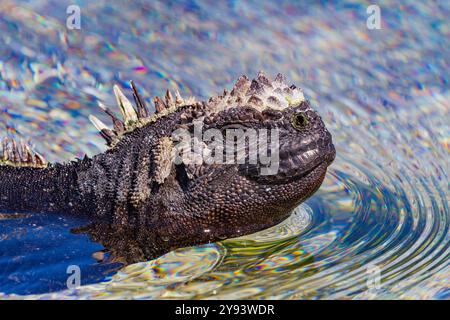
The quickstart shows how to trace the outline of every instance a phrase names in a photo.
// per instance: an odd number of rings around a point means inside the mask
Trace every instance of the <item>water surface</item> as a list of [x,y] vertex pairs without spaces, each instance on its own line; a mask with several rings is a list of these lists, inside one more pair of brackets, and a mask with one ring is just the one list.
[[[157,259],[121,268],[112,262],[100,261],[102,247],[85,236],[69,232],[84,223],[70,217],[42,216],[1,216],[0,224],[0,297],[34,294],[41,298],[278,298],[286,299],[349,298],[413,298],[448,299],[450,294],[449,171],[449,106],[450,8],[447,1],[424,4],[416,2],[381,2],[382,29],[370,31],[366,25],[368,2],[342,2],[322,5],[311,2],[282,1],[277,4],[258,1],[198,1],[111,3],[107,1],[75,1],[81,8],[81,31],[66,28],[66,7],[74,1],[21,1],[19,6],[8,0],[0,3],[0,118],[4,135],[31,140],[50,161],[64,161],[105,150],[102,139],[86,118],[90,114],[104,117],[95,105],[99,99],[113,105],[112,85],[117,83],[127,89],[129,78],[138,83],[148,103],[153,95],[162,95],[166,88],[179,89],[182,94],[205,98],[232,86],[234,80],[243,73],[253,77],[260,69],[273,76],[280,72],[302,89],[322,116],[334,138],[338,154],[321,189],[280,226],[250,236],[192,248],[179,249]],[[77,289],[66,289],[68,265],[78,265],[82,273],[82,286]]]

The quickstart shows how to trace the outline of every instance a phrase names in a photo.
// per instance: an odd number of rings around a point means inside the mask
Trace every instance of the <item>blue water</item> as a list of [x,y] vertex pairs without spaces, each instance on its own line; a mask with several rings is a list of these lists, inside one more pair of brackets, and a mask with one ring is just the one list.
[[52,215],[44,215],[40,214],[16,219],[1,221],[0,271],[1,269],[0,286],[4,293],[27,294],[61,290],[67,288],[67,279],[74,273],[68,266],[77,265],[81,270],[80,280],[82,285],[102,281],[120,265],[112,263],[99,263],[91,256],[92,252],[100,251],[104,247],[90,241],[87,236],[71,234],[72,229],[86,225],[87,221],[79,220],[68,217],[56,217]]
[[[97,1],[22,1],[18,4],[8,0],[0,2],[0,120],[6,136],[31,140],[49,161],[63,161],[104,151],[104,142],[87,119],[90,113],[106,120],[96,106],[98,100],[114,106],[112,87],[115,83],[126,89],[131,78],[138,84],[149,106],[154,95],[163,95],[166,88],[179,89],[183,96],[193,95],[203,99],[229,88],[242,73],[254,77],[260,69],[271,75],[282,72],[288,80],[304,90],[306,96],[322,116],[335,141],[337,156],[321,189],[281,226],[265,233],[203,246],[177,250],[152,261],[139,263],[117,271],[119,264],[95,259],[103,248],[83,234],[75,234],[70,231],[86,223],[69,217],[47,215],[18,218],[0,216],[0,296],[39,294],[41,298],[249,298],[355,298],[359,299],[400,298],[448,299],[450,272],[450,234],[448,161],[450,149],[449,110],[450,7],[447,0],[428,3],[385,1],[379,3],[382,21],[380,30],[368,30],[366,23],[368,2],[226,1],[119,2]],[[81,11],[81,30],[71,30],[66,27],[66,7],[77,4]],[[82,288],[67,290],[68,265],[80,266]],[[380,272],[380,288],[370,288],[369,276],[373,266]]]

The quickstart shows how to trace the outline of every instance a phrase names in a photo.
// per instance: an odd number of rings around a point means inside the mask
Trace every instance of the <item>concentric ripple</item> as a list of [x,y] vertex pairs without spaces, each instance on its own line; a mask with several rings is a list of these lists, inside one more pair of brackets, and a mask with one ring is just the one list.
[[[344,2],[326,6],[288,2],[205,2],[181,1],[174,5],[156,2],[121,5],[98,1],[93,5],[81,2],[83,30],[70,31],[65,28],[65,6],[41,0],[19,8],[5,0],[1,5],[0,86],[1,119],[9,134],[33,138],[40,150],[52,160],[64,160],[86,152],[91,155],[102,150],[101,140],[89,125],[86,114],[96,113],[95,100],[109,100],[113,82],[125,86],[129,78],[142,85],[146,98],[163,92],[166,87],[179,89],[183,94],[207,97],[230,85],[241,74],[255,75],[261,69],[270,74],[285,73],[288,79],[304,89],[305,95],[322,116],[334,139],[337,155],[321,189],[280,225],[256,234],[197,247],[176,250],[154,260],[125,267],[103,281],[78,288],[31,296],[37,298],[140,298],[246,299],[250,298],[309,299],[450,298],[450,231],[449,192],[450,94],[448,85],[450,46],[449,5],[446,1],[429,3],[381,3],[382,30],[366,29],[366,3]],[[38,261],[50,280],[66,276],[58,273],[69,263],[98,264],[91,256],[99,247],[95,244],[82,246],[83,238],[77,242],[54,221],[45,225],[47,218],[38,220],[38,226],[62,243],[73,242],[75,247],[70,255],[52,249],[51,236],[41,239],[32,232],[23,240],[34,244],[28,261]],[[0,283],[0,298],[19,298],[11,293],[51,292],[51,287],[26,291],[28,278],[20,276],[36,267],[31,262],[12,269],[24,258],[10,251],[8,230],[29,230],[38,218],[0,216],[0,263],[7,265],[14,279],[26,279],[18,284]],[[102,277],[92,269],[90,283]]]

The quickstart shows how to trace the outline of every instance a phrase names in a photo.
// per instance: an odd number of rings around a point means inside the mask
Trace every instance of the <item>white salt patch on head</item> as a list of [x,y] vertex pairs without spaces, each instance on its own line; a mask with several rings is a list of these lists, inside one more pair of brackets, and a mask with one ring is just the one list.
[[298,105],[305,100],[303,93],[299,88],[291,88],[286,84],[282,75],[278,75],[274,80],[269,80],[264,74],[260,72],[257,77],[251,81],[245,76],[240,77],[237,81],[231,92],[226,91],[221,95],[211,98],[208,102],[208,106],[207,110],[211,112],[219,112],[230,108],[244,106],[249,106],[261,111],[268,109],[283,110],[291,106]]

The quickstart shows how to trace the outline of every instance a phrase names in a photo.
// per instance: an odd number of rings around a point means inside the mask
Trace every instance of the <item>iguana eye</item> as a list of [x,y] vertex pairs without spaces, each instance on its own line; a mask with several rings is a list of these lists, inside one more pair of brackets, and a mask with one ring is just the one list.
[[303,113],[297,113],[292,116],[291,121],[292,126],[297,130],[301,130],[305,128],[307,126],[308,122],[307,116]]

